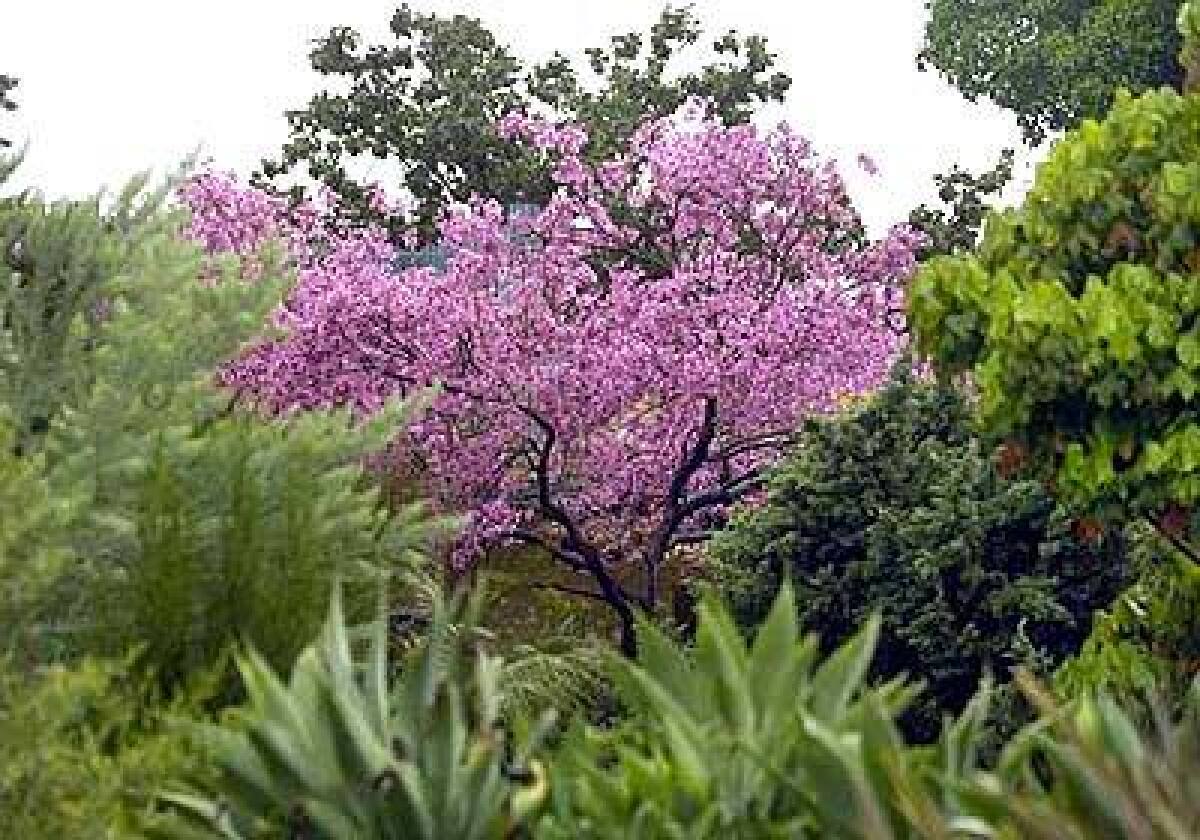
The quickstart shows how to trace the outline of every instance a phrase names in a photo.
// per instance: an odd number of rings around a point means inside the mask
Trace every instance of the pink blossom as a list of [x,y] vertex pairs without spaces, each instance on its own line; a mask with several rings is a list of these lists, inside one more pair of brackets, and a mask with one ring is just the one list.
[[[344,231],[318,213],[297,229],[264,196],[219,180],[200,180],[182,193],[193,210],[192,235],[212,250],[242,251],[266,235],[283,236],[301,269],[299,283],[280,317],[287,337],[254,349],[225,372],[226,382],[276,411],[348,403],[368,413],[392,396],[441,385],[430,411],[397,442],[392,463],[409,467],[444,509],[471,514],[455,555],[457,564],[473,563],[489,547],[513,541],[535,543],[631,603],[651,608],[656,598],[654,579],[674,545],[719,523],[730,504],[755,490],[763,467],[780,452],[805,416],[834,409],[841,398],[878,387],[904,342],[891,319],[923,238],[901,225],[877,242],[862,242],[860,223],[835,166],[817,158],[808,142],[785,126],[761,137],[752,126],[724,127],[710,121],[683,131],[660,121],[642,127],[620,157],[591,166],[577,156],[587,137],[580,130],[510,114],[500,132],[543,148],[555,159],[560,190],[529,225],[535,244],[511,235],[499,204],[478,199],[446,215],[440,231],[449,255],[446,269],[393,270],[393,253],[378,233]],[[642,570],[637,592],[615,583],[624,567]],[[309,246],[316,229],[327,239],[326,251]]]

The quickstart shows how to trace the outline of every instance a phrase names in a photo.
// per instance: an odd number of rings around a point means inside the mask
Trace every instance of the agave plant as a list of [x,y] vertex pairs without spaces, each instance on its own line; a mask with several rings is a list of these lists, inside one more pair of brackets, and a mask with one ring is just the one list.
[[690,655],[650,625],[641,628],[642,650],[637,663],[618,664],[620,687],[636,712],[630,723],[610,733],[580,728],[573,732],[554,771],[552,803],[538,825],[539,838],[890,838],[960,834],[974,825],[953,795],[941,796],[940,780],[970,776],[976,771],[975,749],[987,712],[982,700],[947,731],[938,747],[906,749],[894,720],[917,691],[897,681],[869,689],[863,685],[880,626],[877,619],[820,665],[815,640],[800,638],[792,589],[785,585],[751,646],[746,645],[726,610],[711,599],[702,604],[694,651]]
[[343,840],[429,840],[509,837],[546,795],[547,781],[542,765],[531,757],[550,724],[546,716],[515,745],[501,722],[503,661],[482,651],[472,630],[476,598],[433,595],[427,635],[398,664],[391,659],[385,621],[379,620],[366,629],[366,667],[355,667],[352,641],[336,593],[321,638],[301,655],[287,684],[253,651],[238,662],[250,701],[233,725],[205,727],[223,778],[214,796],[172,792],[166,799],[192,816],[202,835],[241,840],[265,836]]
[[1173,722],[1161,716],[1152,735],[1139,731],[1130,714],[1106,696],[1087,696],[1061,707],[1027,679],[1023,688],[1042,709],[1042,718],[1009,743],[994,774],[983,775],[962,790],[963,800],[981,821],[995,827],[988,836],[1034,840],[1066,838],[1104,838],[1108,840],[1183,840],[1200,836],[1200,681],[1191,687],[1182,718]]

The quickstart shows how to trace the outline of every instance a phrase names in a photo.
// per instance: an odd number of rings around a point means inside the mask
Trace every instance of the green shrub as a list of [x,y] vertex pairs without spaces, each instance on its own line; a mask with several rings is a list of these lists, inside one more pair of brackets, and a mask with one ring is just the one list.
[[362,466],[365,455],[382,450],[408,412],[396,404],[364,424],[339,411],[268,419],[241,405],[215,382],[217,371],[261,332],[292,281],[276,247],[264,250],[262,276],[243,281],[236,259],[213,264],[178,234],[181,216],[160,210],[155,196],[139,198],[136,183],[118,203],[121,213],[102,215],[98,202],[46,207],[30,197],[3,207],[23,265],[8,306],[7,353],[21,376],[16,399],[38,389],[20,383],[46,378],[37,407],[25,399],[20,411],[42,417],[37,459],[50,497],[71,504],[58,529],[73,560],[53,588],[52,643],[61,652],[120,656],[134,646],[166,689],[211,666],[224,647],[249,639],[274,664],[285,667],[319,628],[334,577],[346,578],[349,607],[360,616],[379,575],[412,564],[428,531],[418,504],[390,515]]
[[196,712],[203,692],[185,694],[169,706],[159,705],[153,689],[121,663],[84,661],[68,669],[57,665],[34,677],[0,660],[0,739],[4,756],[0,764],[0,823],[5,837],[26,840],[65,840],[72,837],[93,840],[125,840],[175,821],[157,802],[159,789],[169,780],[182,774],[207,775],[204,749],[171,722],[175,717]]
[[1063,663],[1055,675],[1054,686],[1063,696],[1072,697],[1103,692],[1119,702],[1143,724],[1151,723],[1151,700],[1166,704],[1174,713],[1180,710],[1200,665],[1200,571],[1192,562],[1158,544],[1149,533],[1139,541],[1133,554],[1137,576],[1133,584],[1106,610],[1097,613],[1092,632],[1077,655]]
[[1022,664],[1043,671],[1076,652],[1090,631],[1092,612],[1111,603],[1128,577],[1123,540],[1112,536],[1096,547],[1075,540],[1063,515],[1038,484],[1002,478],[970,431],[969,405],[953,388],[920,382],[899,371],[894,380],[875,397],[846,413],[810,422],[793,452],[770,477],[765,504],[741,511],[709,547],[716,573],[742,626],[751,630],[761,621],[785,577],[795,584],[802,627],[819,635],[826,652],[838,646],[877,611],[884,621],[873,673],[886,678],[905,673],[926,683],[926,693],[904,719],[908,736],[922,742],[937,737],[943,715],[961,712],[986,672],[1006,681],[1012,667]]
[[36,654],[26,648],[37,635],[29,632],[35,622],[44,617],[48,606],[46,594],[68,563],[69,555],[61,535],[62,528],[71,517],[70,500],[52,495],[46,483],[41,456],[19,457],[12,452],[18,436],[4,405],[0,404],[0,524],[0,610],[0,628],[4,628],[0,641],[0,657],[11,653],[36,658]]
[[[61,406],[79,397],[91,382],[89,356],[96,345],[107,302],[130,274],[147,270],[161,271],[161,264],[148,265],[146,245],[169,235],[179,218],[162,210],[173,181],[146,193],[147,176],[136,178],[109,203],[102,194],[86,200],[49,202],[34,192],[0,198],[0,271],[5,281],[0,284],[0,402],[9,407],[16,425],[17,450],[36,450]],[[0,159],[0,187],[17,167],[20,160]]]

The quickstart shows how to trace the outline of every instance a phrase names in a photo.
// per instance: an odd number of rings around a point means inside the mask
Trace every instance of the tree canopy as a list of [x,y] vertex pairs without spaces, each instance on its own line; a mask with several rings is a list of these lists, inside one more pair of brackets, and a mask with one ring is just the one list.
[[[19,81],[15,78],[4,74],[0,74],[0,112],[15,110],[17,106],[16,102],[11,98],[11,93],[16,87]],[[5,148],[11,146],[11,141],[0,135],[0,148]]]
[[[609,157],[645,119],[673,113],[693,94],[711,99],[724,124],[746,123],[758,103],[782,99],[792,82],[785,74],[772,71],[776,60],[763,37],[730,31],[712,43],[713,55],[696,72],[675,72],[672,61],[700,41],[701,27],[689,9],[666,9],[647,35],[635,32],[612,37],[608,46],[586,50],[587,66],[583,71],[558,51],[548,61],[527,67],[479,21],[459,14],[452,17],[416,13],[405,4],[392,16],[388,43],[368,44],[350,27],[336,27],[318,41],[310,56],[312,67],[336,87],[316,93],[307,107],[287,113],[291,135],[277,159],[264,161],[256,183],[273,184],[299,169],[338,193],[344,215],[359,222],[387,220],[372,186],[355,179],[350,161],[360,155],[400,164],[404,187],[412,195],[411,220],[422,241],[433,241],[440,212],[449,204],[479,194],[502,202],[543,204],[555,189],[544,155],[504,142],[495,129],[503,114],[520,109],[572,119],[588,129],[588,159]],[[398,239],[402,226],[393,219],[392,235]]]
[[1192,512],[1200,498],[1200,286],[1200,239],[1197,235],[1200,205],[1200,99],[1164,89],[1135,98],[1123,93],[1104,122],[1086,121],[1056,146],[1021,207],[991,216],[978,253],[932,259],[920,269],[910,292],[910,323],[922,349],[947,372],[971,370],[978,392],[981,419],[994,433],[1011,441],[1006,451],[1013,466],[1027,462],[1069,500],[1103,515],[1147,514],[1171,536],[1196,534]]
[[926,0],[930,16],[918,62],[922,69],[933,67],[972,101],[982,96],[1015,113],[1026,140],[1037,145],[1050,133],[1074,127],[1087,117],[1102,117],[1112,104],[1118,87],[1137,93],[1163,86],[1177,87],[1184,77],[1177,59],[1181,42],[1176,25],[1179,0]]
[[[762,137],[752,126],[727,127],[696,112],[690,125],[656,119],[635,131],[618,156],[594,166],[583,159],[589,138],[584,128],[510,114],[499,131],[546,154],[560,191],[516,236],[497,202],[478,202],[448,217],[441,226],[450,254],[445,270],[413,269],[397,274],[383,242],[364,231],[348,235],[304,272],[285,316],[288,339],[262,347],[228,372],[230,384],[278,409],[348,402],[370,411],[387,395],[438,382],[444,391],[403,448],[443,505],[473,514],[457,557],[469,564],[491,545],[531,543],[582,576],[585,593],[612,606],[622,621],[626,651],[633,647],[634,609],[654,610],[663,566],[675,548],[700,541],[721,511],[757,485],[763,463],[788,440],[799,418],[874,386],[885,376],[903,336],[889,323],[922,237],[903,225],[878,242],[865,242],[838,171],[789,128]],[[209,177],[189,191],[195,235],[211,245],[236,249],[270,227],[269,207]]]

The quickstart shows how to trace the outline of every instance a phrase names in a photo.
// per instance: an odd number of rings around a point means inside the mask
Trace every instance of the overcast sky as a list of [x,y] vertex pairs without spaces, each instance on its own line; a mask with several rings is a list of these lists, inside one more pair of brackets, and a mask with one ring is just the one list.
[[[348,25],[380,38],[397,3],[390,0],[210,0],[192,5],[170,0],[0,0],[6,6],[0,31],[0,71],[20,77],[17,114],[3,117],[8,135],[31,143],[20,184],[34,184],[51,196],[88,194],[103,186],[115,186],[145,167],[165,172],[198,146],[222,168],[246,174],[286,139],[285,109],[303,106],[321,81],[307,66],[308,42],[334,25]],[[763,116],[770,124],[784,118],[841,161],[866,220],[876,229],[904,217],[913,205],[934,197],[930,176],[956,162],[977,170],[990,166],[1002,148],[1020,144],[1014,118],[985,103],[970,104],[936,75],[917,72],[914,61],[925,17],[924,0],[701,0],[694,5],[709,34],[715,37],[730,28],[767,35],[781,68],[795,79],[788,102]],[[605,44],[609,35],[649,28],[661,6],[647,0],[414,0],[416,9],[478,16],[524,59],[539,60],[557,49],[577,56],[587,46]],[[879,162],[881,175],[870,179],[852,164],[860,151]],[[1027,181],[1029,153],[1020,152],[1018,178]]]

